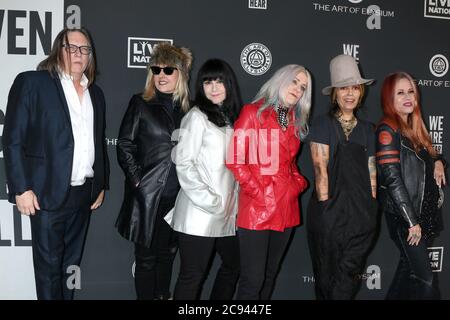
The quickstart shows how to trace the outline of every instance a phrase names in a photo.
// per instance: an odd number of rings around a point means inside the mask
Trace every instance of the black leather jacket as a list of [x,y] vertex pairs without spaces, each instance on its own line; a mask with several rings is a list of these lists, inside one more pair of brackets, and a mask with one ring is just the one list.
[[171,159],[171,152],[175,143],[172,139],[172,132],[178,128],[183,113],[175,111],[172,115],[162,102],[162,97],[157,96],[149,101],[145,101],[140,94],[132,96],[120,129],[117,147],[117,155],[118,161],[125,174],[125,182],[124,199],[116,223],[119,233],[125,238],[136,243],[149,247],[151,243],[155,216],[171,170],[174,165]]
[[402,136],[388,125],[383,122],[377,129],[376,135],[377,139],[376,149],[377,171],[379,187],[379,199],[384,212],[388,214],[400,215],[406,222],[409,228],[416,225],[421,212],[425,185],[425,162],[419,158],[408,140]]

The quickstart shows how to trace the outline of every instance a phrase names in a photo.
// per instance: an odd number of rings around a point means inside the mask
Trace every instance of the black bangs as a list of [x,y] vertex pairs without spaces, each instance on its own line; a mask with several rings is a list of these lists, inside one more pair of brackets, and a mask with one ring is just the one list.
[[212,59],[208,61],[200,68],[199,72],[199,76],[202,82],[220,79],[221,80],[227,79],[227,71],[221,61],[216,59]]
[[222,81],[224,80],[223,75],[218,72],[215,74],[213,74],[203,75],[201,79],[202,82],[209,81],[219,80]]
[[[196,94],[194,103],[203,112],[208,116],[208,120],[220,127],[227,125],[227,123],[233,124],[238,115],[242,104],[238,84],[234,73],[231,67],[225,61],[218,59],[208,59],[201,67],[198,73],[195,88]],[[206,96],[204,90],[204,81],[213,81],[218,80],[222,81],[226,91],[226,99],[224,100],[221,108],[211,102]]]

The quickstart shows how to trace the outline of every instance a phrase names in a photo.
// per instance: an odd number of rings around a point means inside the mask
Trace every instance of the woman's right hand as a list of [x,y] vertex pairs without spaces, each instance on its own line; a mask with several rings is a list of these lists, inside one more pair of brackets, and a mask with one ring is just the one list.
[[421,228],[419,224],[417,224],[414,226],[409,228],[409,234],[407,240],[407,241],[411,246],[414,245],[418,245],[420,241],[422,236],[421,233]]

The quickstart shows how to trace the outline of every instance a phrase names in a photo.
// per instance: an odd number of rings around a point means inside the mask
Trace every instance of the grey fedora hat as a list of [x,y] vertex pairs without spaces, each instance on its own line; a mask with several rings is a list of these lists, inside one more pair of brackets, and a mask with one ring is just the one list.
[[330,62],[330,73],[331,85],[326,87],[321,90],[324,95],[329,95],[334,87],[345,87],[355,85],[366,84],[370,84],[374,82],[374,79],[366,79],[362,78],[358,67],[357,63],[354,58],[348,55],[341,54],[333,58]]

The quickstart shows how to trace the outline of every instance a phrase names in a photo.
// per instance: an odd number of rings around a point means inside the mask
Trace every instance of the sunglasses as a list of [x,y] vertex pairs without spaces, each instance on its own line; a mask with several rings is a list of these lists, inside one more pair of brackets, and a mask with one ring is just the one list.
[[174,67],[166,67],[162,68],[157,66],[151,66],[150,68],[153,74],[158,75],[160,74],[161,70],[163,70],[164,74],[168,75],[172,75],[174,71],[175,70],[178,68]]

